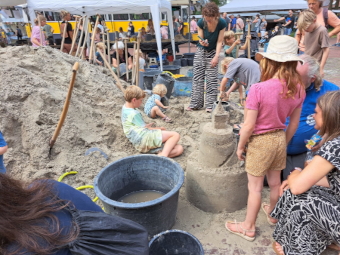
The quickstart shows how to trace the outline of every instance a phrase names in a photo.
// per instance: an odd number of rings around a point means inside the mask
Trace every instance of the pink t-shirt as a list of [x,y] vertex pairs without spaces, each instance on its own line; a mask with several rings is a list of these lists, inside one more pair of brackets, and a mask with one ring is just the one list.
[[285,127],[286,118],[290,116],[296,108],[301,108],[303,102],[305,98],[305,91],[298,85],[299,90],[298,91],[294,98],[284,98],[287,91],[286,83],[283,84],[279,79],[271,79],[264,82],[253,84],[250,89],[246,101],[246,108],[252,110],[257,110],[258,114],[253,134],[259,134],[274,130],[283,129],[287,128]]
[[[32,30],[31,38],[32,46],[35,47],[39,47],[39,45],[34,44],[32,41],[33,38],[36,38],[40,44],[40,27],[38,26],[34,26]],[[46,41],[44,32],[42,30],[42,41],[43,41],[42,45],[45,46],[46,46]]]
[[190,23],[190,32],[193,33],[197,31],[198,29],[197,22],[194,20],[193,19]]

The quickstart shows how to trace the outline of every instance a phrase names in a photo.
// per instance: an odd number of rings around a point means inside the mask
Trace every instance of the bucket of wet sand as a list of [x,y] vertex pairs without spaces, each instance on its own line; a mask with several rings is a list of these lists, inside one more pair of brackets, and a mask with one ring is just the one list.
[[162,255],[175,254],[196,255],[204,255],[204,251],[202,246],[200,242],[196,237],[189,233],[184,231],[178,230],[169,230],[171,231],[166,231],[159,234],[153,237],[153,238],[149,243],[149,255]]
[[148,231],[150,237],[163,231],[171,229],[175,222],[178,202],[179,191],[184,181],[184,172],[180,165],[174,161],[170,159],[153,155],[138,155],[127,157],[114,162],[103,168],[94,180],[94,188],[95,192],[104,205],[104,211],[109,214],[132,220],[144,226]]

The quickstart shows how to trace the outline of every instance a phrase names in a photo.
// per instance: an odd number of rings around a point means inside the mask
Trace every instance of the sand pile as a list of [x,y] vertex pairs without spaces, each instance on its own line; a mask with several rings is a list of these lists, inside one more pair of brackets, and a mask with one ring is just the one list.
[[[92,184],[93,179],[104,166],[117,159],[137,153],[125,136],[122,129],[120,117],[121,107],[124,103],[123,94],[116,86],[112,77],[106,69],[90,64],[51,48],[45,48],[35,49],[26,46],[22,47],[8,47],[0,50],[0,75],[2,83],[0,104],[1,120],[0,128],[10,148],[4,157],[8,172],[15,176],[25,180],[46,177],[56,179],[66,171],[78,171],[77,175],[64,180],[74,187],[87,184]],[[176,98],[171,100],[172,109],[169,116],[176,120],[176,124],[167,124],[160,120],[151,120],[144,115],[146,122],[155,122],[159,126],[164,126],[168,129],[180,132],[184,138],[181,143],[187,148],[193,146],[198,138],[198,131],[201,121],[186,115],[183,105],[189,98]],[[77,60],[81,64],[78,71],[68,114],[56,143],[53,148],[51,157],[49,157],[49,142],[57,125],[64,103],[72,73],[72,67]],[[83,155],[87,150],[96,146],[108,155],[109,159],[107,160],[97,152],[87,156]],[[185,169],[186,159],[179,159]],[[209,117],[202,113],[203,118]]]
[[[26,180],[41,177],[56,178],[66,171],[79,171],[76,180],[80,185],[92,183],[92,179],[100,169],[109,162],[98,153],[88,156],[84,155],[85,151],[92,147],[98,147],[109,155],[110,162],[116,157],[126,156],[129,150],[134,150],[125,138],[120,123],[120,110],[124,101],[122,93],[115,85],[113,79],[105,69],[90,64],[51,48],[43,48],[35,50],[29,47],[8,47],[0,50],[1,64],[0,62],[1,92],[2,96],[0,100],[1,123],[0,127],[9,146],[9,150],[5,156],[5,162],[9,173]],[[59,119],[68,89],[73,65],[77,60],[81,63],[78,71],[68,114],[60,134],[53,148],[51,158],[48,157],[49,151],[49,141],[53,134]]]

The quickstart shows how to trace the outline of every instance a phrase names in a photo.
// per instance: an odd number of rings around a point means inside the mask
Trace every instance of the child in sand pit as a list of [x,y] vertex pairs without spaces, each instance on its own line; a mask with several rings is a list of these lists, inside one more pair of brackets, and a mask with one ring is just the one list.
[[168,117],[163,113],[168,107],[163,105],[161,102],[161,98],[165,96],[167,92],[167,87],[163,84],[157,84],[153,89],[153,95],[149,97],[149,98],[146,103],[144,108],[144,112],[151,118],[155,118],[158,116],[162,118],[165,122],[170,123],[172,122],[172,119]]
[[[232,30],[224,32],[224,53],[225,57],[231,57],[236,58],[239,56],[236,56],[237,49],[237,45],[240,45],[241,42],[240,39],[238,39],[236,40],[235,34]],[[250,40],[246,40],[245,44],[238,49],[242,50],[246,50],[248,47],[248,41]],[[250,36],[246,38],[251,38],[251,36]]]
[[104,61],[99,52],[100,51],[104,56],[104,52],[106,48],[107,47],[103,44],[105,43],[99,42],[101,43],[97,43],[96,46],[97,51],[95,55],[96,55],[96,63],[99,65],[104,66]]
[[126,136],[138,151],[145,153],[158,154],[158,156],[163,156],[172,158],[181,155],[183,152],[183,148],[181,145],[177,144],[181,136],[177,132],[171,131],[166,131],[164,127],[152,127],[152,124],[146,124],[143,119],[141,113],[136,108],[140,107],[143,101],[145,94],[143,90],[136,86],[129,86],[125,91],[124,96],[126,101],[122,108],[121,118],[124,132]]
[[[270,213],[274,208],[279,198],[279,191],[281,183],[281,171],[286,167],[286,147],[298,127],[302,104],[305,97],[305,90],[300,76],[296,70],[298,61],[303,62],[297,55],[298,45],[297,41],[292,37],[284,35],[285,36],[277,36],[270,40],[267,53],[256,53],[256,60],[260,62],[262,72],[261,77],[261,82],[252,85],[247,96],[245,121],[240,131],[240,139],[238,144],[237,153],[239,160],[244,160],[244,154],[247,143],[247,149],[245,169],[247,173],[249,190],[246,217],[243,222],[231,221],[226,222],[225,226],[227,230],[249,241],[255,240],[255,224],[260,207],[264,211],[268,224],[273,225],[278,221],[270,217]],[[265,175],[270,188],[270,203],[263,203],[261,207],[261,194]],[[290,122],[288,126],[285,125],[286,117],[290,117]]]

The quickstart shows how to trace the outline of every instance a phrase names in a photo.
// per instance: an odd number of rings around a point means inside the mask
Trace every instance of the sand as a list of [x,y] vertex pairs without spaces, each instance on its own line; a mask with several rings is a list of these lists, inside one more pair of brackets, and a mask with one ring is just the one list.
[[[65,177],[62,181],[74,187],[92,184],[94,178],[101,169],[109,163],[126,156],[138,154],[123,133],[120,117],[121,108],[124,102],[122,93],[116,86],[113,79],[107,70],[98,66],[94,66],[54,49],[46,48],[33,49],[27,46],[21,47],[9,47],[0,49],[0,61],[1,94],[0,105],[1,119],[0,128],[8,144],[9,148],[4,157],[8,173],[17,178],[28,181],[38,178],[49,178],[56,179],[64,173],[77,170],[78,174]],[[257,226],[256,241],[251,243],[226,232],[224,225],[225,220],[230,219],[244,220],[245,209],[232,213],[224,213],[214,214],[201,211],[193,206],[187,201],[182,186],[176,223],[173,229],[179,229],[187,231],[195,235],[202,243],[207,254],[274,254],[271,248],[271,234],[273,230],[266,222],[264,214],[260,211]],[[146,123],[155,122],[157,126],[162,126],[180,133],[184,152],[181,156],[175,159],[185,170],[188,156],[199,146],[200,133],[204,124],[211,121],[211,115],[203,111],[188,112],[184,110],[189,101],[187,97],[171,98],[168,115],[173,119],[175,123],[166,123],[159,119],[153,120],[144,115]],[[70,82],[72,66],[77,61],[81,64],[77,76],[68,114],[63,127],[49,157],[49,144],[59,119]],[[98,151],[86,156],[84,152],[93,147],[99,148],[109,156],[107,160]],[[238,123],[242,118],[242,114],[231,114],[231,123]],[[237,102],[237,93],[232,93],[232,101]],[[91,190],[83,191],[92,197],[95,193]],[[267,190],[263,198],[268,198]],[[336,254],[329,252],[323,254]]]

